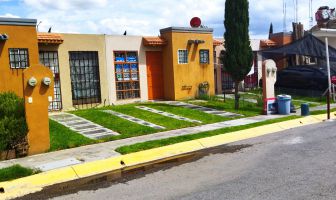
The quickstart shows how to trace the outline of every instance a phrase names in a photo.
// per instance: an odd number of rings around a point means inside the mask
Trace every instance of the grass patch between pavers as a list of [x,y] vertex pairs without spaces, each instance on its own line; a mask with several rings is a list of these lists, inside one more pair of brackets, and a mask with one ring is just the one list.
[[146,106],[146,104],[127,104],[129,105],[109,106],[105,108],[111,110],[138,118],[152,123],[158,125],[162,126],[166,128],[166,130],[178,129],[197,125],[197,123],[194,123],[186,121],[179,120],[154,113],[134,107],[139,105]]
[[[101,108],[95,109],[82,110],[72,111],[71,113],[84,118],[88,120],[98,124],[121,134],[117,136],[113,136],[101,139],[105,141],[109,141],[133,137],[164,131],[172,130],[212,123],[220,122],[221,121],[231,120],[234,118],[223,117],[205,113],[201,111],[171,105],[156,103],[142,103],[138,104],[132,104],[113,106],[109,106]],[[126,120],[108,113],[102,112],[104,110],[112,110],[124,114],[128,115],[150,122],[157,125],[165,127],[165,129],[156,129],[142,125]],[[177,115],[188,118],[201,121],[202,123],[191,122],[187,121],[179,120],[154,113],[137,108],[134,106],[145,106]]]
[[247,129],[259,126],[266,125],[289,120],[300,118],[300,116],[287,116],[289,117],[278,118],[250,124],[238,126],[230,127],[223,128],[211,131],[208,131],[195,134],[180,136],[163,139],[144,142],[120,147],[115,150],[116,151],[122,154],[127,154],[141,151],[160,147],[178,143],[189,141],[202,138],[223,134],[236,131]]
[[205,101],[207,102],[203,102],[187,101],[190,102],[190,103],[198,105],[215,109],[222,111],[224,111],[241,114],[245,116],[246,117],[254,116],[262,114],[263,109],[262,107],[258,107],[255,103],[252,103],[244,101],[240,101],[240,106],[239,110],[236,110],[234,107],[234,99],[228,99],[228,98],[224,101],[219,99],[219,98],[217,99],[212,99]]
[[[107,141],[120,139],[139,136],[142,135],[154,133],[160,131],[150,127],[144,126],[138,124],[118,117],[108,113],[102,112],[102,110],[100,109],[89,109],[87,110],[80,110],[71,112],[71,113],[100,125],[111,130],[118,132],[121,135],[115,136],[113,136],[102,139],[102,140]],[[104,109],[108,109],[106,106]]]
[[[229,120],[232,120],[232,118],[218,116],[216,115],[206,113],[202,111],[196,110],[191,109],[177,106],[164,104],[160,103],[145,103],[147,104],[142,104],[142,106],[146,106],[151,108],[170,113],[195,120],[198,120],[202,122],[202,124],[214,123],[217,122]],[[195,124],[199,126],[199,123]]]
[[24,177],[39,173],[40,173],[40,171],[28,168],[23,167],[19,165],[14,165],[9,167],[0,169],[0,182],[8,181]]
[[50,147],[49,151],[54,151],[71,148],[95,143],[98,142],[94,140],[86,137],[62,125],[55,121],[50,119],[49,121],[50,139]]

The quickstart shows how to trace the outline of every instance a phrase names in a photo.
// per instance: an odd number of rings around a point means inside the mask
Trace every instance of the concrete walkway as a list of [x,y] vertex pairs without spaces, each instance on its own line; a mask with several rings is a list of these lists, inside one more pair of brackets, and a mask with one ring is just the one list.
[[80,134],[86,137],[93,139],[99,139],[115,135],[119,135],[120,134],[109,129],[105,128],[100,125],[73,114],[61,112],[59,113],[54,113],[49,115],[50,118],[63,125]]
[[206,131],[210,131],[227,127],[239,126],[263,121],[276,118],[285,117],[282,115],[261,115],[252,117],[233,120],[198,126],[174,130],[167,131],[125,139],[102,143],[84,146],[70,149],[53,152],[31,156],[17,159],[9,160],[0,162],[0,168],[8,167],[15,164],[19,164],[26,167],[38,168],[46,170],[54,169],[76,164],[80,162],[85,162],[105,159],[119,155],[118,153],[114,151],[118,147],[149,141],[184,135],[194,134]]

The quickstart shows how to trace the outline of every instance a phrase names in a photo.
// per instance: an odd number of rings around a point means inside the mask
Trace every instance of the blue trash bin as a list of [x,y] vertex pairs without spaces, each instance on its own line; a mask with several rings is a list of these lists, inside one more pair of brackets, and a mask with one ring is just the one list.
[[301,106],[301,116],[308,116],[310,114],[309,109],[309,104],[307,103],[302,103]]
[[277,98],[278,106],[278,110],[279,114],[288,115],[290,114],[290,110],[291,96],[289,95],[278,95]]

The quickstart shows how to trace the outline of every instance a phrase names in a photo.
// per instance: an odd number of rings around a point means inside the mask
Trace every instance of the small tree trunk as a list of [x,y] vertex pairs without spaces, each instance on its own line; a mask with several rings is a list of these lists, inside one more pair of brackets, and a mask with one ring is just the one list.
[[237,81],[235,83],[235,109],[238,110],[239,108],[239,97],[240,99],[239,90],[239,83],[241,82]]

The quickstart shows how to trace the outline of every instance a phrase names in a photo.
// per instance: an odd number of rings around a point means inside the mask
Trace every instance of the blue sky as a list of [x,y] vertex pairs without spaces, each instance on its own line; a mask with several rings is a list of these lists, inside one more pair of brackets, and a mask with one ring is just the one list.
[[[189,26],[190,19],[194,16],[201,17],[203,25],[213,28],[215,37],[222,37],[224,30],[223,21],[225,0],[0,0],[0,16],[5,17],[13,17],[34,18],[41,22],[39,29],[41,31],[46,31],[52,26],[53,32],[92,33],[115,34],[122,34],[126,29],[129,35],[159,35],[159,29],[171,26]],[[283,0],[250,0],[250,32],[251,38],[263,38],[267,37],[269,26],[272,21],[275,32],[283,30]],[[298,13],[299,19],[304,25],[306,29],[309,28],[309,0],[298,0],[299,6]],[[287,30],[291,30],[291,23],[294,18],[293,0],[285,0],[287,7]],[[336,8],[335,1],[329,0],[313,0],[313,12],[315,13],[318,7],[325,5]]]

